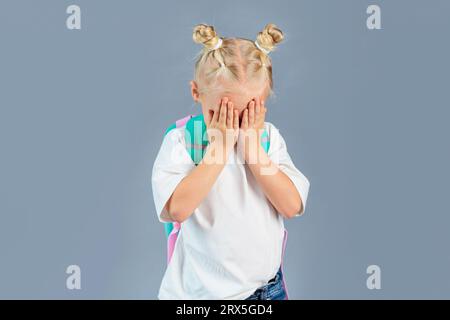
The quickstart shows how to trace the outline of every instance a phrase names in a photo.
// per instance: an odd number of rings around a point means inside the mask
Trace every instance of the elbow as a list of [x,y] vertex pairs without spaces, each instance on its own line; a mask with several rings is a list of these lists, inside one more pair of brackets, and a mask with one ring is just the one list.
[[171,218],[173,221],[181,224],[183,222],[187,219],[187,216],[183,214],[173,213],[169,213]]
[[176,200],[174,194],[172,194],[166,203],[165,208],[166,211],[169,218],[172,222],[182,223],[186,220],[188,216],[185,214],[185,210],[184,210],[178,205],[177,205],[179,201]]
[[[304,177],[303,183],[298,183],[304,187],[302,188],[296,187],[291,190],[293,190],[285,200],[282,207],[280,212],[285,218],[290,219],[304,215],[305,205],[304,200],[306,200],[310,185],[308,180]],[[300,189],[303,189],[302,195],[300,192]]]
[[303,215],[304,210],[302,200],[300,199],[297,201],[295,201],[285,208],[280,212],[285,218],[290,219]]
[[168,214],[173,222],[176,222],[181,224],[183,222],[189,217],[189,215],[187,211],[177,207],[178,206],[174,206],[173,203],[171,205],[167,207],[167,210]]

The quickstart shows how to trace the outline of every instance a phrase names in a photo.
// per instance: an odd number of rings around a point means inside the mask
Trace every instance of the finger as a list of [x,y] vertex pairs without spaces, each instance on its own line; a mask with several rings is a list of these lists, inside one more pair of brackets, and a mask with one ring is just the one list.
[[248,125],[248,109],[245,109],[243,113],[242,120],[242,122],[241,127],[245,129],[247,129]]
[[252,125],[254,123],[255,115],[255,101],[252,101],[250,104],[248,114],[248,121],[249,125]]
[[214,125],[217,123],[219,114],[219,110],[213,110],[214,113],[211,121],[211,124]]
[[228,102],[227,117],[227,128],[232,128],[233,124],[233,104],[230,100],[230,102]]
[[255,113],[258,114],[259,114],[259,113],[261,109],[261,101],[258,96],[257,98],[256,96],[255,103]]
[[220,105],[218,109],[214,109],[213,111],[214,111],[213,119],[212,117],[211,123],[215,124],[218,120],[219,113],[220,107]]
[[208,117],[207,121],[209,127],[210,126],[214,115],[214,110],[210,109],[209,109],[208,113]]
[[233,127],[235,130],[239,128],[239,111],[236,109],[234,109],[233,123]]
[[226,98],[225,97],[222,101],[221,107],[220,108],[219,123],[223,124],[224,126],[226,123],[226,111],[228,99]]

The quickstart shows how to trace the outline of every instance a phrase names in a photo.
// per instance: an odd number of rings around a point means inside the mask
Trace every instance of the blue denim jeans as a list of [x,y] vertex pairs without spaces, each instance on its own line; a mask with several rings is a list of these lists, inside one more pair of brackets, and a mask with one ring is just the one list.
[[283,275],[280,267],[275,277],[266,284],[256,290],[252,295],[244,300],[286,300],[287,296],[285,288],[283,282]]

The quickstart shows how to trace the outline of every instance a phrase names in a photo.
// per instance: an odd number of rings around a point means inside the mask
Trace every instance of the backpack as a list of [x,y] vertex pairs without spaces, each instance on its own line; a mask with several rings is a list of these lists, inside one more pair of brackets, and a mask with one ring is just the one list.
[[[195,165],[199,164],[203,157],[207,146],[209,142],[205,133],[207,128],[205,123],[203,114],[196,115],[190,114],[176,121],[167,128],[164,134],[165,137],[172,129],[177,128],[185,127],[185,137],[186,149]],[[164,224],[165,231],[167,239],[167,264],[169,264],[175,248],[175,244],[181,227],[181,224],[177,222],[169,222]],[[265,129],[261,137],[261,144],[267,154],[270,147],[270,140],[267,132]],[[283,258],[284,254],[287,237],[287,231],[285,228],[284,235],[282,253]],[[284,275],[283,277],[283,286],[285,287],[286,295],[287,297],[287,291],[284,280]]]

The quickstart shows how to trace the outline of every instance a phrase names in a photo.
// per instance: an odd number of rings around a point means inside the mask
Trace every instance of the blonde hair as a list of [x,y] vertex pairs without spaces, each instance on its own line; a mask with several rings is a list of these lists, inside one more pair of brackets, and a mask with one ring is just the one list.
[[283,40],[283,32],[273,24],[267,24],[263,30],[259,32],[255,41],[242,38],[223,38],[218,36],[213,26],[202,24],[194,26],[193,35],[194,42],[204,46],[195,64],[195,69],[194,80],[201,85],[198,91],[211,90],[220,86],[219,81],[222,80],[236,82],[241,85],[251,81],[257,81],[264,82],[269,84],[269,93],[273,95],[272,64],[268,53],[275,50],[277,44]]

